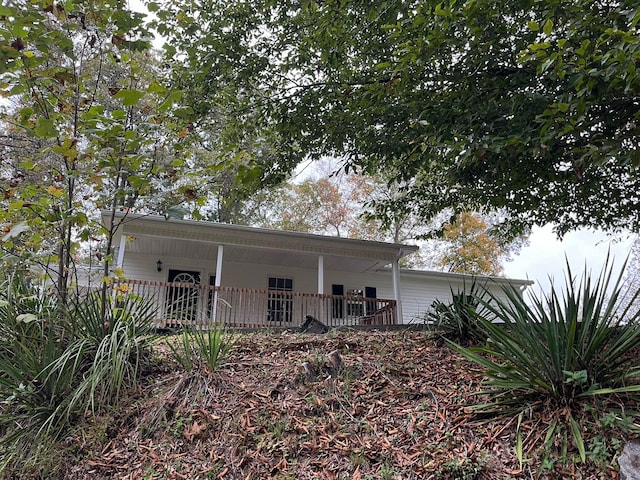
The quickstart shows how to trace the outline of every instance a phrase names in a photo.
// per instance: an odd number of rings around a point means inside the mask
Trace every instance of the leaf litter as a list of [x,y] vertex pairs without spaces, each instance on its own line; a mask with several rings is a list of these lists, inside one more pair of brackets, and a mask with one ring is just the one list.
[[169,351],[158,347],[154,354],[157,358],[138,391],[132,393],[111,416],[92,419],[73,438],[67,457],[84,460],[66,461],[64,477],[74,479],[323,479],[393,479],[476,480],[530,478],[573,478],[577,479],[618,478],[614,466],[592,463],[550,466],[540,474],[540,458],[534,454],[544,439],[536,433],[542,423],[551,422],[551,412],[535,414],[522,420],[521,431],[525,433],[525,457],[530,459],[520,464],[516,457],[517,418],[479,418],[470,407],[481,400],[483,376],[476,366],[421,331],[376,332],[338,331],[323,335],[291,333],[254,333],[240,335],[227,360],[217,372],[181,371],[172,359]]

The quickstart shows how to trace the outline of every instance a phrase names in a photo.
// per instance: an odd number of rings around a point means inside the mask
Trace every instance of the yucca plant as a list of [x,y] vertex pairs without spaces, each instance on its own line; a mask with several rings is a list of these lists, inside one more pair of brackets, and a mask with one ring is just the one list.
[[435,300],[432,304],[430,310],[425,314],[424,319],[428,328],[444,338],[465,346],[472,343],[483,342],[486,338],[483,331],[477,328],[475,311],[478,306],[480,293],[474,280],[469,290],[464,289],[455,293],[451,287],[451,303],[446,303],[440,300]]
[[[525,412],[544,405],[563,412],[566,430],[571,433],[583,461],[585,457],[585,448],[575,415],[587,401],[594,401],[594,397],[615,394],[638,395],[640,372],[637,358],[631,353],[640,346],[640,314],[631,306],[638,298],[639,291],[633,295],[630,303],[622,304],[622,282],[624,267],[616,278],[613,273],[613,263],[608,259],[595,282],[586,270],[577,283],[568,264],[564,290],[558,290],[553,284],[548,294],[530,295],[527,302],[515,287],[504,287],[505,300],[487,290],[485,299],[479,298],[480,310],[474,310],[478,326],[489,338],[484,346],[465,348],[452,343],[453,347],[469,359],[485,367],[488,378],[487,385],[491,400],[477,407],[486,412],[518,415],[519,425]],[[548,426],[550,435],[558,426],[554,423]],[[523,453],[519,443],[519,457]]]
[[198,368],[204,367],[211,372],[216,371],[229,354],[235,340],[234,334],[226,330],[224,326],[214,325],[206,330],[184,331],[179,334],[175,342],[168,341],[166,342],[173,354],[177,362],[187,371],[192,371]]
[[71,364],[53,374],[50,369],[51,364],[65,354],[73,340],[62,324],[62,313],[54,297],[31,286],[23,272],[10,272],[5,278],[0,288],[0,396],[4,406],[0,410],[0,441],[11,442],[25,433],[42,432],[59,429],[60,425],[54,414],[66,404],[69,393],[73,388],[77,365]]
[[[0,302],[0,442],[6,444],[20,439],[57,438],[76,416],[99,404],[109,405],[114,402],[123,388],[134,383],[138,373],[142,356],[151,343],[153,308],[150,302],[143,302],[136,298],[121,298],[119,307],[106,309],[108,318],[97,318],[101,300],[97,295],[77,302],[76,308],[66,313],[43,291],[34,290],[25,283],[23,278],[16,276],[6,282]],[[98,322],[110,326],[104,329],[95,328]]]

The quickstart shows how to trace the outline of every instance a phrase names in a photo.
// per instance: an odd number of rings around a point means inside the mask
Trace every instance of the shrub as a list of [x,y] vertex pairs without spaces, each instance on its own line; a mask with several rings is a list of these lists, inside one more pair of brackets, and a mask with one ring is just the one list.
[[9,273],[0,286],[0,455],[6,461],[0,465],[0,474],[5,467],[20,471],[21,465],[39,451],[43,451],[40,447],[60,437],[77,417],[92,409],[113,404],[123,389],[135,383],[145,351],[151,344],[153,305],[132,296],[120,296],[114,306],[110,303],[117,300],[107,296],[108,304],[104,305],[101,295],[93,295],[78,301],[71,309],[63,308],[46,290],[33,287],[21,273]]
[[436,299],[432,304],[430,310],[426,313],[424,318],[426,323],[430,330],[437,332],[442,338],[450,340],[462,345],[467,345],[485,341],[486,337],[481,329],[478,328],[476,320],[476,310],[479,304],[479,293],[475,281],[468,291],[464,290],[455,294],[451,288],[452,301],[448,304]]
[[[83,359],[88,360],[84,377],[77,387],[70,408],[78,407],[95,409],[97,405],[110,405],[117,402],[123,388],[135,386],[143,360],[147,358],[156,335],[154,320],[156,316],[155,304],[152,298],[143,299],[133,294],[119,295],[115,298],[98,294],[93,294],[79,302],[70,314],[72,328],[76,339],[76,349],[83,352]],[[105,300],[109,305],[102,306]]]
[[[564,291],[559,291],[553,284],[549,294],[531,295],[528,303],[514,286],[504,288],[507,302],[487,291],[487,299],[478,298],[482,314],[476,313],[477,325],[486,333],[488,340],[486,345],[474,348],[465,348],[452,343],[453,347],[465,356],[486,368],[488,392],[493,396],[489,402],[481,406],[482,410],[496,413],[517,414],[519,426],[525,413],[545,405],[564,413],[556,417],[565,422],[562,429],[570,433],[583,461],[585,460],[585,449],[576,415],[586,403],[595,401],[596,396],[619,394],[637,396],[640,387],[637,383],[640,372],[636,359],[630,355],[640,344],[640,313],[631,310],[631,303],[622,306],[622,271],[614,281],[612,263],[608,260],[595,282],[586,270],[577,284],[568,265]],[[550,436],[558,426],[554,422],[546,426]],[[504,322],[503,326],[492,323],[492,317]],[[519,436],[519,456],[523,455]],[[637,300],[639,291],[632,298]]]

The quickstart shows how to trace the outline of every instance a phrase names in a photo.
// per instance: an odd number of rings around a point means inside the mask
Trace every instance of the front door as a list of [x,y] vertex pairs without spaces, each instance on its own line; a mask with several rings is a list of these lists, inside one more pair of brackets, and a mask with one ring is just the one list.
[[169,286],[167,293],[167,317],[171,319],[173,324],[178,325],[193,323],[196,319],[198,304],[198,287],[200,283],[200,272],[195,271],[179,270],[169,269],[168,281],[172,283],[179,283],[182,285]]

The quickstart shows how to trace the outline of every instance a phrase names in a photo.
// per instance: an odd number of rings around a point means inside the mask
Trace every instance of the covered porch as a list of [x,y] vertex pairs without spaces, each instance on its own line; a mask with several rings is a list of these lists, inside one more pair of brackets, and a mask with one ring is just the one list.
[[117,248],[114,253],[115,264],[123,270],[125,280],[121,286],[143,297],[153,297],[158,307],[160,324],[167,325],[174,323],[204,325],[217,323],[238,327],[283,327],[298,326],[308,314],[330,326],[347,325],[388,325],[403,322],[399,262],[401,258],[417,250],[417,246],[387,243],[263,229],[244,226],[136,215],[119,212],[113,222],[118,224]]

